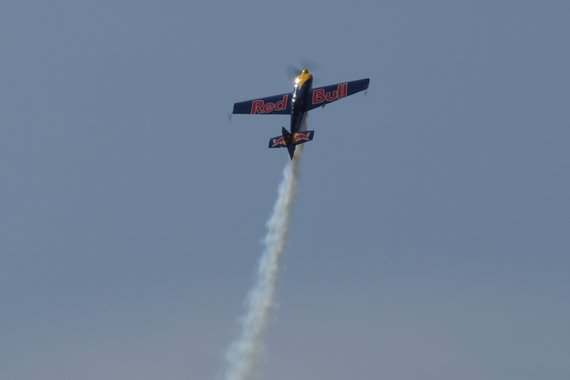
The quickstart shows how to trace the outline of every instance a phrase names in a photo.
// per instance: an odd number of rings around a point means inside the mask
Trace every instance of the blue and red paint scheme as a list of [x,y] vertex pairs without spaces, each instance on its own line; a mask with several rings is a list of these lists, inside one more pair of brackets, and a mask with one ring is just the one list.
[[370,78],[336,84],[312,89],[313,77],[306,68],[295,78],[293,92],[235,103],[233,109],[233,114],[274,115],[290,115],[291,119],[290,125],[291,133],[283,126],[282,135],[270,139],[269,148],[287,147],[291,159],[293,159],[296,145],[313,140],[314,131],[301,131],[301,126],[305,113],[317,107],[323,107],[328,104],[345,97],[368,89]]

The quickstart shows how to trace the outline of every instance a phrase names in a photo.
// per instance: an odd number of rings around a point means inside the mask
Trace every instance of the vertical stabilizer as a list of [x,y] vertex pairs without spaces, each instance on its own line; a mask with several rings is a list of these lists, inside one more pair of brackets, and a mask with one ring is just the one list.
[[291,159],[292,160],[294,156],[295,149],[295,145],[292,140],[292,136],[290,132],[284,127],[282,127],[282,131],[285,142]]

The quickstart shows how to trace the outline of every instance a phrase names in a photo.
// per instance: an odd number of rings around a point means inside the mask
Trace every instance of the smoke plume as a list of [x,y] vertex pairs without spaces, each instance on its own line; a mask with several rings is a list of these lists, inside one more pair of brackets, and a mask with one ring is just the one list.
[[226,355],[227,363],[224,380],[253,380],[258,377],[260,364],[265,347],[265,339],[272,313],[275,306],[275,296],[279,275],[282,255],[285,248],[289,222],[294,202],[299,174],[299,167],[302,151],[302,145],[298,145],[294,159],[288,163],[283,172],[283,179],[279,187],[278,196],[271,215],[267,223],[267,233],[264,239],[264,249],[258,265],[256,280],[247,297],[247,309],[241,320],[241,334],[237,340],[232,343]]

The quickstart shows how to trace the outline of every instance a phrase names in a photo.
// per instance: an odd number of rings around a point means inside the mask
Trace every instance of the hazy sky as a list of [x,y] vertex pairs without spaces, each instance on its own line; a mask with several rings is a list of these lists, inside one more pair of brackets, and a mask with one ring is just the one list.
[[3,1],[0,5],[0,374],[1,380],[219,379],[226,345],[236,337],[245,294],[250,286],[283,166],[290,159],[284,150],[268,150],[266,142],[290,122],[286,116],[235,116],[229,124],[226,116],[234,101],[283,93],[293,88],[285,68],[307,58],[323,66],[314,76],[317,86],[368,77],[372,79],[367,98],[359,94],[310,113],[309,124],[316,138],[305,146],[298,200],[278,298],[280,305],[271,328],[262,379],[523,380],[570,378],[570,49],[570,1],[285,1]]

